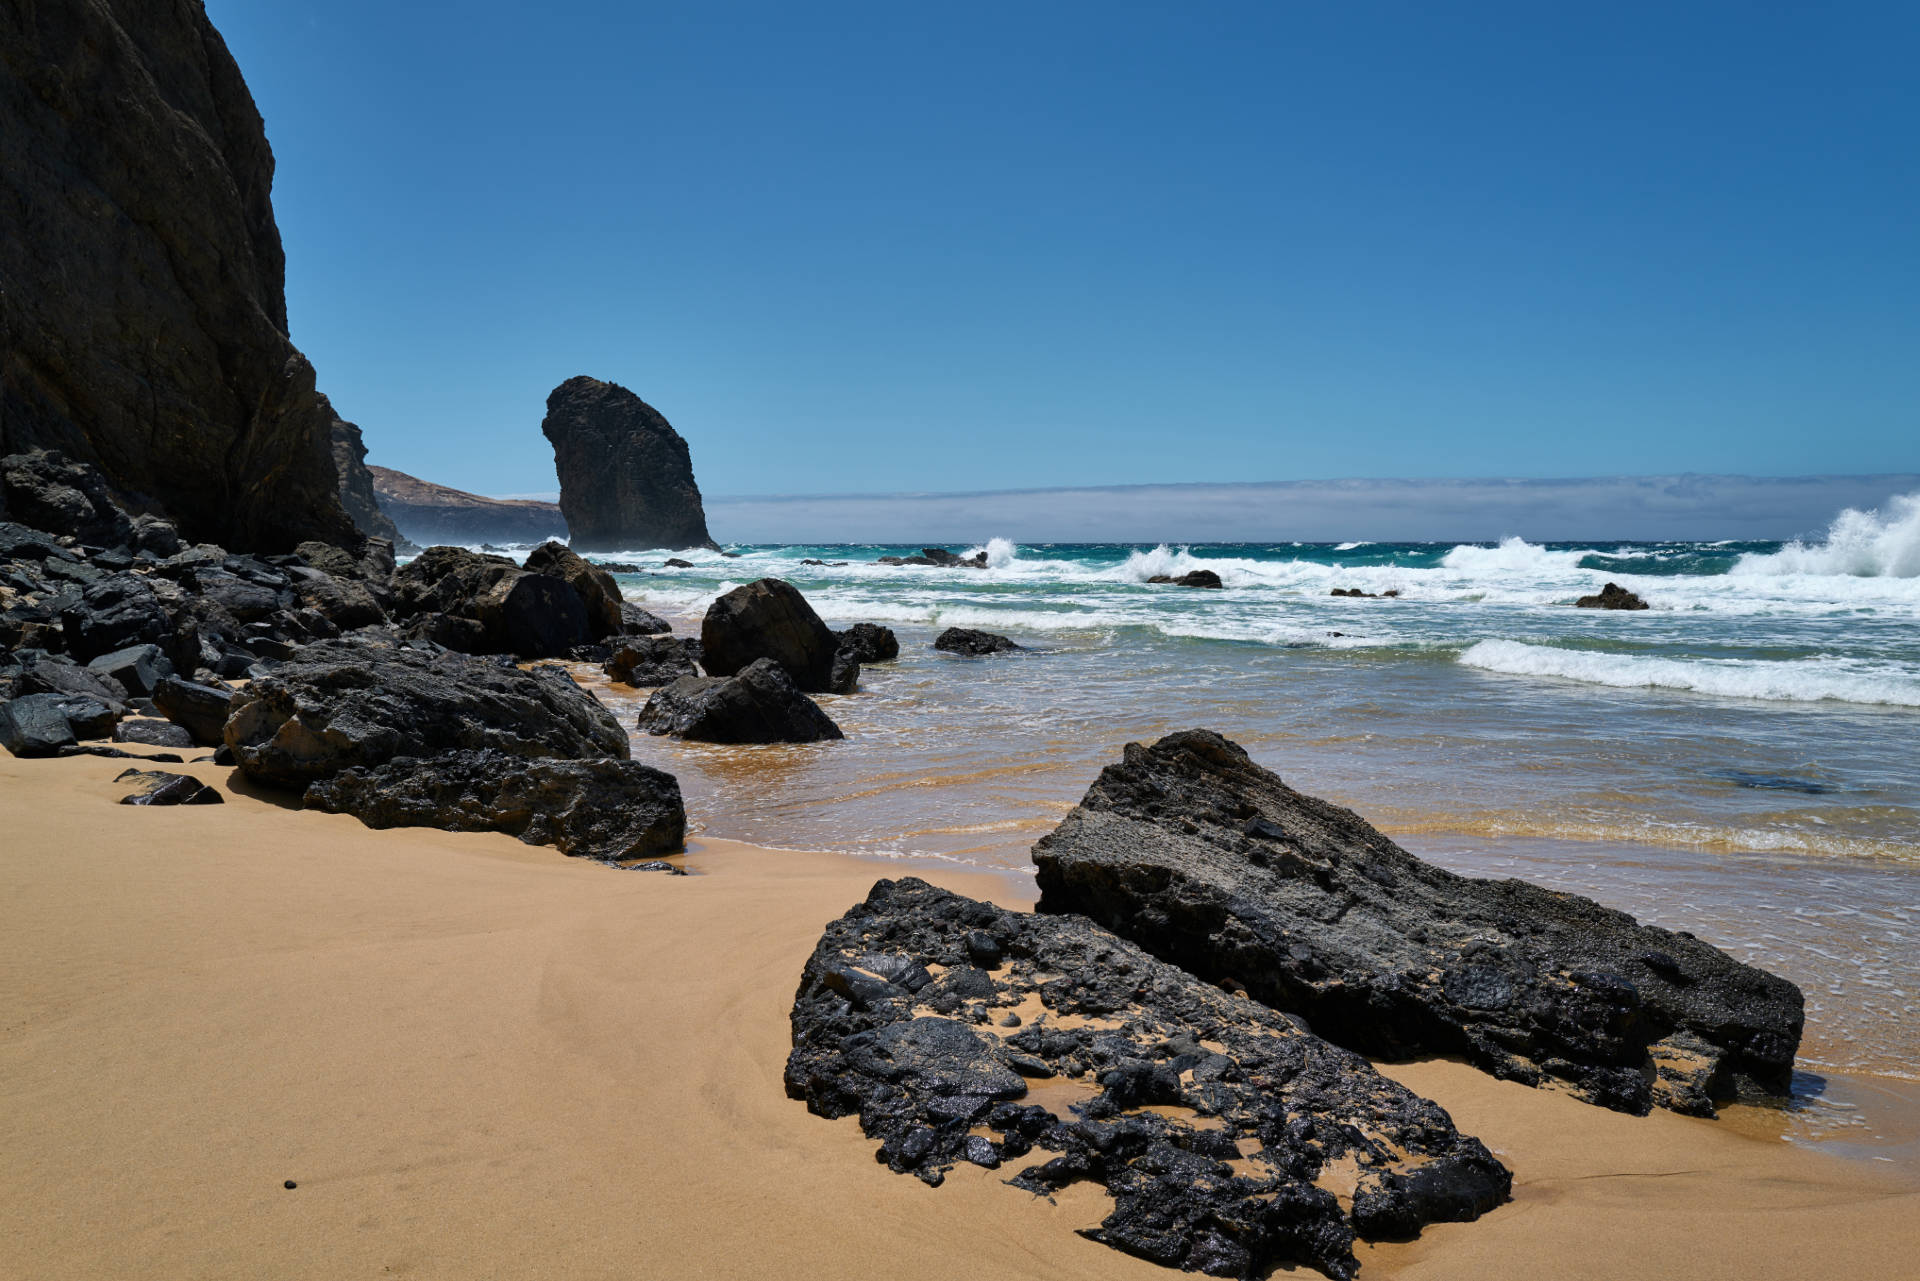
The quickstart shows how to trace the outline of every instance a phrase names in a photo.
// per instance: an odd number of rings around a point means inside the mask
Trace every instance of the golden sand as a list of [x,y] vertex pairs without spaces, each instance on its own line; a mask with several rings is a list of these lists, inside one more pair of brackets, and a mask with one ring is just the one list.
[[[940,1190],[886,1171],[853,1120],[822,1121],[783,1094],[788,1012],[801,967],[824,925],[894,869],[883,863],[702,841],[686,860],[698,876],[614,872],[497,836],[366,829],[349,817],[306,813],[236,787],[229,769],[184,766],[229,794],[224,806],[143,809],[116,805],[118,760],[19,761],[0,755],[0,1278],[1161,1278],[1174,1275],[1073,1235],[1103,1215],[1104,1193],[1079,1186],[1052,1205],[1001,1183],[1006,1174],[961,1167]],[[1920,1184],[1911,1165],[1840,1158],[1782,1143],[1759,1124],[1620,1116],[1442,1062],[1388,1068],[1494,1147],[1516,1172],[1516,1200],[1476,1224],[1439,1226],[1414,1243],[1362,1249],[1363,1277],[1800,1279],[1911,1276],[1920,1258]],[[917,872],[959,891],[1022,907],[1005,880]]]

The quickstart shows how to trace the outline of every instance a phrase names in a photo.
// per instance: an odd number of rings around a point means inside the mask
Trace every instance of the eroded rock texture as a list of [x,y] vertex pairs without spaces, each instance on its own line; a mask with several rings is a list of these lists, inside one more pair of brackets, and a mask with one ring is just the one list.
[[851,691],[858,674],[858,662],[848,650],[843,658],[841,639],[822,621],[801,592],[783,579],[764,578],[730,591],[714,601],[703,618],[701,634],[702,666],[714,676],[731,676],[762,657],[778,662],[801,690],[814,693]]
[[844,738],[837,724],[796,686],[783,667],[764,657],[728,677],[681,676],[655,691],[638,716],[637,726],[642,732],[717,743],[809,742]]
[[379,504],[371,474],[365,462],[367,452],[359,426],[341,418],[323,394],[318,399],[330,423],[329,438],[343,508],[357,529],[364,535],[386,539],[392,544],[402,544],[403,540],[392,519]]
[[1276,1264],[1302,1262],[1341,1279],[1355,1273],[1354,1238],[1408,1238],[1430,1222],[1473,1218],[1507,1198],[1511,1177],[1478,1140],[1460,1134],[1442,1109],[1378,1074],[1365,1061],[1310,1034],[1296,1020],[1211,986],[1081,918],[1013,913],[909,879],[879,882],[865,900],[829,926],[806,966],[792,1013],[794,1045],[785,1073],[788,1092],[825,1117],[855,1114],[891,1168],[937,1184],[956,1163],[1030,1162],[1010,1181],[1043,1194],[1082,1179],[1104,1185],[1115,1205],[1092,1238],[1162,1264],[1223,1276],[1256,1276]]
[[560,504],[574,548],[585,550],[713,547],[686,443],[661,414],[623,386],[582,376],[568,379],[550,394],[542,430],[554,447],[560,487]]
[[283,252],[269,200],[274,164],[257,110],[234,61],[197,0],[68,0],[62,3],[12,3],[0,12],[0,205],[7,209],[0,259],[0,454],[46,447],[95,465],[136,508],[157,504],[188,536],[237,548],[283,550],[306,538],[349,543],[356,533],[341,506],[329,442],[329,419],[315,393],[313,369],[287,338]]
[[1802,1028],[1802,994],[1788,981],[1745,965],[1691,935],[1639,924],[1627,914],[1517,880],[1478,880],[1455,875],[1411,856],[1348,810],[1296,792],[1217,733],[1194,729],[1126,748],[1122,762],[1105,768],[1077,808],[1034,848],[1043,911],[1085,914],[1174,964],[1305,1018],[1318,1034],[1362,1052],[1379,1056],[1460,1055],[1501,1077],[1536,1085],[1559,1077],[1590,1102],[1638,1115],[1657,1105],[1701,1116],[1744,1085],[1784,1093]]

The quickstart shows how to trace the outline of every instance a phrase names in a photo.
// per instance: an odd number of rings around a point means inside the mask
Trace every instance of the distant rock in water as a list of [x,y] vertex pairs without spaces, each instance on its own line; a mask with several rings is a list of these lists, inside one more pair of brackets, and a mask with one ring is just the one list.
[[997,653],[1021,651],[1025,648],[1005,636],[980,630],[956,627],[950,627],[940,634],[933,643],[933,649],[965,655],[980,656]]
[[1803,1025],[1803,996],[1792,983],[1731,958],[1694,936],[1649,926],[1589,900],[1515,880],[1477,880],[1447,872],[1407,853],[1350,811],[1295,791],[1218,734],[1195,729],[1125,748],[1123,761],[1104,769],[1079,806],[1033,848],[1042,911],[1085,915],[1169,962],[1305,1019],[1317,1034],[1362,1053],[1387,1057],[1460,1056],[1499,1077],[1537,1086],[1557,1077],[1588,1102],[1638,1115],[1658,1106],[1689,1114],[1713,1116],[1715,1102],[1748,1087],[1785,1094]]
[[838,634],[841,650],[849,654],[853,660],[863,664],[894,661],[899,656],[899,645],[896,635],[890,628],[872,623],[857,623]]
[[452,544],[468,545],[490,541],[535,544],[566,535],[567,525],[557,504],[533,500],[494,499],[435,484],[381,466],[367,467],[379,502],[403,535],[419,545]]
[[542,430],[554,448],[561,490],[560,501],[575,548],[582,550],[701,547],[719,550],[710,538],[687,444],[662,415],[625,387],[582,376],[564,382],[550,394]]
[[1576,607],[1615,610],[1646,610],[1650,608],[1647,602],[1634,593],[1612,582],[1607,582],[1598,594],[1581,597],[1575,601]]
[[1147,581],[1152,584],[1167,584],[1193,588],[1219,589],[1223,587],[1223,583],[1218,574],[1212,570],[1196,569],[1178,577],[1169,575],[1157,575],[1150,577]]
[[190,540],[281,552],[308,538],[348,544],[356,535],[341,502],[330,450],[330,418],[315,390],[314,370],[287,337],[283,250],[270,199],[274,162],[256,106],[230,53],[199,3],[132,4],[71,0],[56,4],[8,4],[0,13],[0,201],[6,210],[0,257],[0,455],[47,447],[98,467],[134,510],[161,507]]
[[317,397],[331,421],[330,438],[342,506],[361,534],[384,538],[401,547],[405,542],[393,521],[379,503],[371,474],[365,463],[367,451],[358,426],[339,417],[326,396]]
[[951,568],[970,568],[981,569],[987,567],[987,555],[984,550],[964,558],[944,549],[929,547],[921,549],[919,555],[907,557],[882,556],[873,563],[900,567],[913,566]]

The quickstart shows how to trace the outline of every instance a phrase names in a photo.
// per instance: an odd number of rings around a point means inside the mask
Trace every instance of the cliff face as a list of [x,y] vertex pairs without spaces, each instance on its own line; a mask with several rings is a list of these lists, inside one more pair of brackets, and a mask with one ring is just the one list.
[[566,380],[550,396],[542,430],[554,447],[560,487],[560,505],[577,551],[712,546],[687,444],[662,415],[625,387],[582,376]]
[[540,543],[552,538],[565,538],[568,527],[557,504],[542,501],[494,499],[431,483],[387,468],[367,467],[379,504],[404,536],[419,544]]
[[0,9],[0,281],[0,455],[44,446],[96,465],[132,505],[163,510],[189,538],[260,550],[284,550],[303,540],[351,541],[357,536],[341,505],[329,442],[330,414],[315,393],[313,369],[287,338],[283,254],[269,199],[274,164],[259,114],[234,61],[197,0],[15,0]]
[[324,394],[319,399],[331,422],[330,436],[332,455],[339,482],[339,497],[347,515],[361,533],[389,539],[398,546],[402,541],[394,522],[379,504],[372,476],[365,462],[366,450],[359,426],[340,418]]

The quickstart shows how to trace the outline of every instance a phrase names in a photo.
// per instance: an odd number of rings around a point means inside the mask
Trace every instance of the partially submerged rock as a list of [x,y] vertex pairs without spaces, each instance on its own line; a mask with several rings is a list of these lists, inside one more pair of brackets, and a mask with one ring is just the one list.
[[115,782],[132,783],[134,790],[120,799],[120,804],[143,806],[222,804],[224,799],[218,790],[191,776],[162,771],[145,771],[129,769],[117,776]]
[[1081,913],[1207,980],[1239,987],[1270,1006],[1303,1015],[1318,1034],[1364,1053],[1392,1057],[1459,1055],[1501,1077],[1535,1085],[1559,1077],[1590,1103],[1641,1115],[1655,1105],[1702,1116],[1741,1087],[1785,1093],[1802,1027],[1802,995],[1792,983],[1736,961],[1691,935],[1639,924],[1627,914],[1517,880],[1489,881],[1457,876],[1406,853],[1352,812],[1294,791],[1218,734],[1195,729],[1126,748],[1122,762],[1106,768],[1075,810],[1034,848],[1043,911]]
[[843,663],[836,672],[835,657],[841,643],[797,589],[782,579],[764,578],[724,594],[708,608],[701,630],[702,666],[713,676],[731,676],[764,657],[781,665],[798,688],[807,692],[848,692],[858,671],[855,663],[850,673]]
[[1608,581],[1598,594],[1579,597],[1575,603],[1576,607],[1615,610],[1646,610],[1650,608],[1646,601],[1633,592]]
[[614,682],[633,686],[659,687],[685,676],[697,676],[700,647],[696,639],[665,636],[624,637],[613,649],[602,670]]
[[902,567],[909,566],[982,569],[987,567],[987,553],[983,550],[968,557],[962,557],[946,549],[929,547],[921,549],[918,555],[905,557],[882,556],[873,563]]
[[890,1168],[936,1184],[961,1160],[989,1167],[1030,1157],[1012,1183],[1043,1194],[1080,1180],[1102,1184],[1114,1197],[1112,1212],[1088,1237],[1161,1264],[1223,1276],[1263,1275],[1276,1264],[1303,1263],[1342,1279],[1354,1274],[1353,1240],[1413,1237],[1426,1223],[1474,1218],[1507,1198],[1511,1176],[1478,1140],[1460,1134],[1442,1109],[1376,1073],[1367,1062],[1308,1033],[1299,1021],[1218,989],[1079,918],[1013,913],[909,879],[878,882],[866,900],[829,926],[804,970],[792,1013],[794,1047],[784,1074],[788,1093],[829,1119],[854,1113]]
[[422,826],[454,831],[501,831],[530,844],[551,844],[565,854],[611,862],[683,851],[686,811],[674,776],[627,759],[526,759],[490,749],[453,751],[429,758],[396,757],[371,768],[351,768],[310,784],[303,795],[304,807],[353,815],[372,828]]
[[1204,569],[1197,569],[1180,576],[1164,575],[1156,575],[1149,577],[1147,581],[1152,584],[1167,584],[1193,588],[1223,589],[1223,582],[1215,571]]
[[639,715],[638,728],[645,733],[720,743],[811,742],[845,737],[834,721],[798,688],[783,667],[771,659],[761,658],[731,677],[682,677],[655,691]]
[[610,713],[557,667],[539,667],[527,672],[505,663],[449,652],[434,652],[367,638],[344,639],[313,644],[234,695],[223,738],[246,775],[268,785],[300,789],[349,767],[379,765],[398,756],[431,756],[462,749],[493,748],[519,758],[628,758],[628,740]]
[[865,664],[893,661],[898,658],[899,646],[895,633],[887,627],[865,622],[854,624],[837,635],[840,650],[848,653],[854,661]]
[[980,630],[950,626],[933,641],[933,649],[965,655],[980,656],[997,653],[1021,651],[1025,648],[1005,636]]

